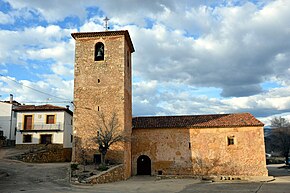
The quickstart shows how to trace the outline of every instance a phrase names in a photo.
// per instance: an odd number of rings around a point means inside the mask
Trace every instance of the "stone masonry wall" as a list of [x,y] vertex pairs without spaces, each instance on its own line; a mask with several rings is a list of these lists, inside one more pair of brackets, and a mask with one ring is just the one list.
[[[217,175],[250,176],[267,176],[264,141],[263,131],[262,127],[243,127],[239,128],[194,128],[190,129],[184,128],[175,128],[170,129],[166,128],[160,129],[133,129],[132,146],[133,174],[137,175],[137,160],[140,155],[147,155],[151,160],[151,174],[156,175],[162,172],[163,175]],[[234,137],[235,145],[228,145],[228,137]]]
[[124,175],[124,167],[121,163],[121,165],[116,166],[112,168],[97,175],[93,176],[90,177],[86,179],[87,184],[88,183],[95,184],[100,184],[113,182],[120,181],[125,179],[123,173]]
[[46,146],[41,144],[35,145],[37,144],[34,144],[30,145],[16,145],[16,148],[29,150],[28,152],[20,156],[19,159],[25,162],[38,163],[42,163],[61,162],[67,162],[71,161],[72,149],[70,148],[63,148],[62,145],[50,144]]
[[[131,82],[131,61],[129,61],[131,53],[129,49],[128,44],[124,35],[104,35],[98,36],[98,35],[87,37],[76,38],[75,67],[74,92],[74,102],[75,106],[74,115],[74,130],[73,161],[77,162],[81,162],[82,156],[82,150],[84,150],[86,158],[89,162],[94,160],[92,155],[99,151],[97,145],[92,138],[97,136],[98,129],[103,126],[99,117],[102,112],[105,116],[108,123],[113,113],[117,113],[120,130],[123,131],[125,136],[131,136],[132,121]],[[126,168],[126,176],[129,177],[131,173],[131,164],[130,143],[112,145],[107,155],[107,159],[115,163],[123,163]],[[95,44],[101,41],[104,45],[104,50],[105,56],[103,61],[94,61]]]

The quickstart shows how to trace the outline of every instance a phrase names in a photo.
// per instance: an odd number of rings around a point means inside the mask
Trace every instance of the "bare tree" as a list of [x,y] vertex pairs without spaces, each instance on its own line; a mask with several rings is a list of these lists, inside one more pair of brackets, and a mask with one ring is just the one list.
[[280,117],[276,117],[271,120],[272,133],[271,136],[272,140],[271,145],[273,148],[274,149],[282,153],[282,154],[285,158],[286,163],[288,166],[289,162],[288,164],[290,145],[290,122],[284,118]]
[[108,151],[111,146],[112,145],[118,142],[120,142],[125,141],[125,137],[122,130],[120,130],[120,125],[116,113],[112,113],[112,114],[111,118],[107,121],[103,113],[99,114],[100,121],[99,128],[97,136],[93,138],[96,143],[97,143],[99,147],[99,151],[101,154],[101,164],[105,166],[105,158]]

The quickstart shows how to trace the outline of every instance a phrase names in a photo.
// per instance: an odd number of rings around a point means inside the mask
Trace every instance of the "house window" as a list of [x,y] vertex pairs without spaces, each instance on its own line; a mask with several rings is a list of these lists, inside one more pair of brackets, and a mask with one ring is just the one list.
[[234,136],[228,136],[227,139],[228,145],[234,145],[235,143]]
[[55,115],[47,115],[46,118],[46,124],[55,124]]
[[100,61],[104,60],[104,44],[100,42],[98,42],[97,44],[96,42],[95,49],[95,61]]
[[40,144],[51,144],[52,142],[52,135],[48,135],[46,134],[44,135],[40,135]]
[[31,143],[32,141],[32,135],[23,135],[23,143]]

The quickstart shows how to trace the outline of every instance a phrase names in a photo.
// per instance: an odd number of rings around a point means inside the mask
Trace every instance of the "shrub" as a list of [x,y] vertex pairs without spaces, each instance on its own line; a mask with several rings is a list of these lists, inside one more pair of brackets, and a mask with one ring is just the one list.
[[74,163],[72,163],[71,166],[71,170],[74,170],[72,171],[77,170],[78,170],[78,164]]
[[99,164],[98,170],[100,171],[104,171],[108,170],[108,167],[105,165],[101,164],[100,166]]

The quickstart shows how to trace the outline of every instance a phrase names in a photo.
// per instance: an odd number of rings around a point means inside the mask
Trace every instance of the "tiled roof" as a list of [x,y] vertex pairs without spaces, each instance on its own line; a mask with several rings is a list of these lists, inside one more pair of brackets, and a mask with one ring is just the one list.
[[33,105],[23,105],[15,108],[14,111],[18,112],[29,111],[29,112],[34,111],[65,111],[72,115],[73,113],[72,111],[67,108],[63,107],[57,106],[47,104],[45,105],[41,105],[37,106]]
[[252,126],[263,126],[264,124],[258,120],[252,115],[249,113],[240,113],[236,114],[223,114],[201,115],[175,116],[162,116],[140,117],[133,117],[133,128],[204,128],[225,127],[229,127]]

